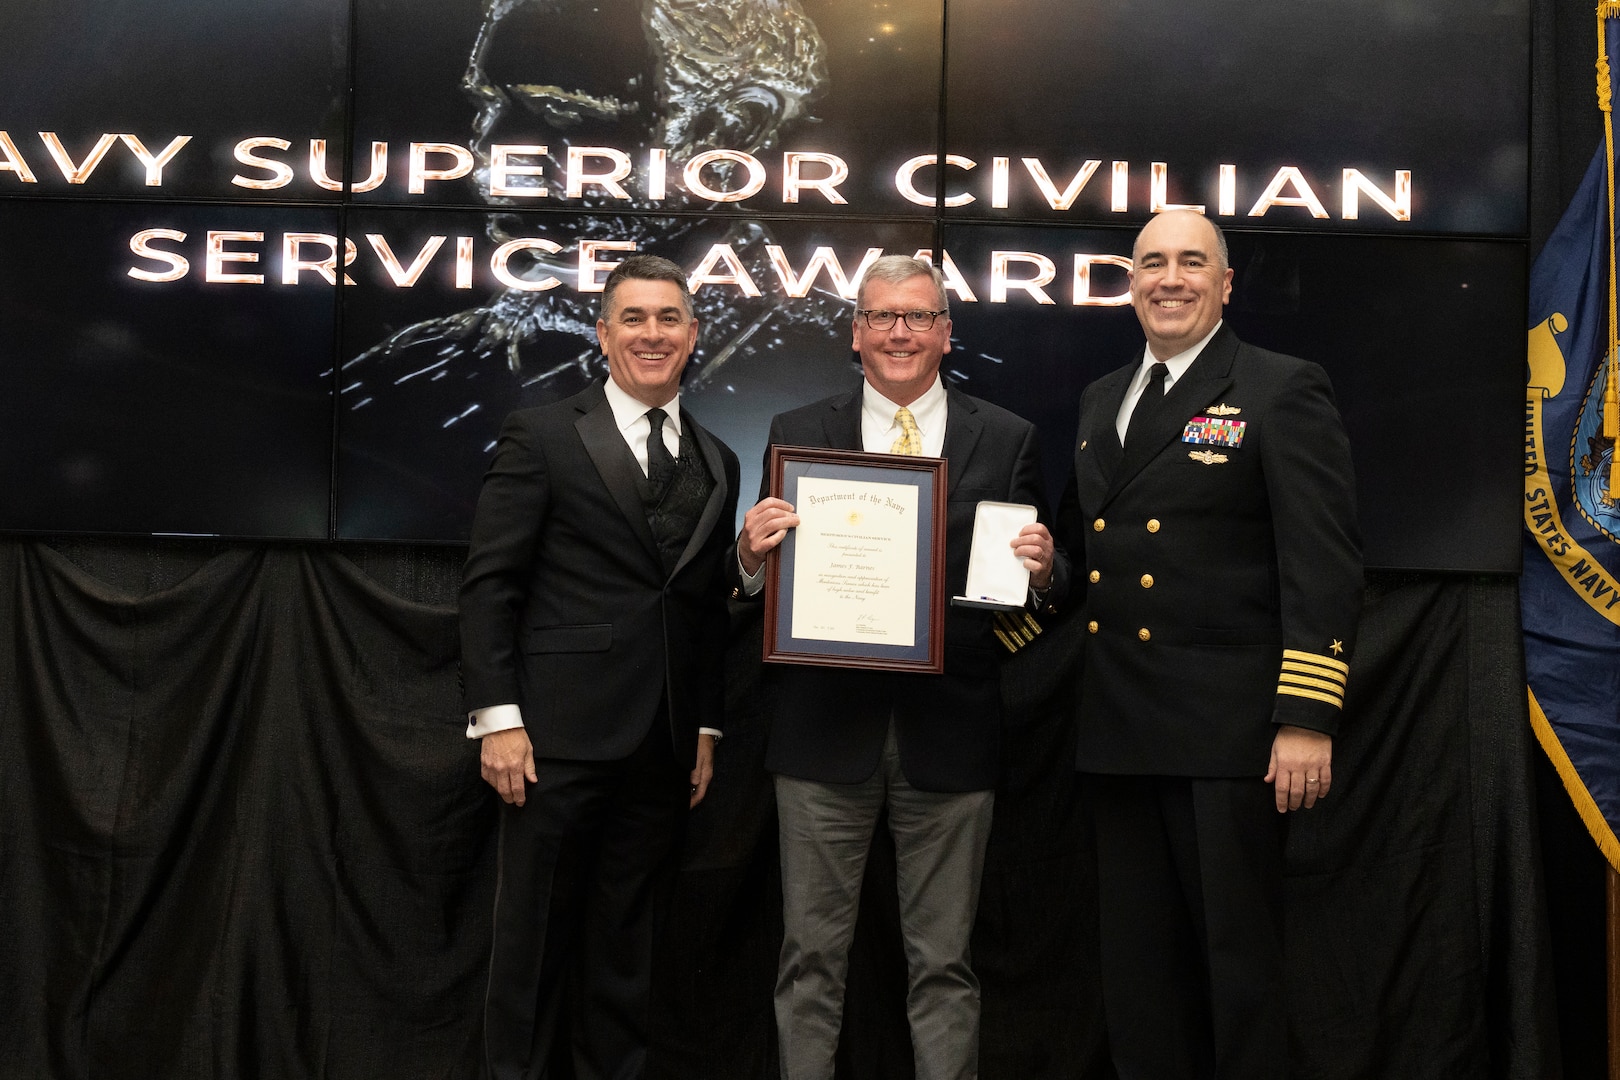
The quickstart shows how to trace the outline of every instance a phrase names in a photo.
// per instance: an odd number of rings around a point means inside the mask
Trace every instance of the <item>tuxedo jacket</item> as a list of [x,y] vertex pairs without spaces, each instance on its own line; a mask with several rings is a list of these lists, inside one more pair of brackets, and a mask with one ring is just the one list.
[[[998,776],[1001,735],[1000,665],[1007,653],[993,635],[993,615],[984,611],[946,606],[943,675],[766,664],[766,709],[771,721],[765,764],[770,771],[825,783],[857,783],[870,777],[878,765],[891,716],[895,720],[901,767],[909,783],[922,790],[953,792],[993,789]],[[964,592],[977,503],[987,499],[1045,506],[1037,439],[1033,425],[1012,413],[948,386],[943,457],[947,460],[946,593],[933,599],[939,605]],[[774,417],[768,444],[861,450],[862,391],[858,389]],[[1045,606],[1054,611],[1067,592],[1067,562],[1059,561]],[[768,494],[770,452],[767,446],[761,498]]]
[[1080,687],[1078,765],[1082,771],[1123,774],[1244,777],[1265,775],[1276,724],[1290,724],[1333,734],[1339,724],[1363,585],[1351,455],[1326,374],[1317,365],[1246,345],[1224,325],[1170,390],[1158,423],[1122,449],[1115,420],[1141,358],[1089,385],[1081,398],[1073,480],[1063,501],[1059,530],[1085,590],[1086,645]]
[[713,491],[674,572],[666,574],[640,493],[644,475],[615,423],[601,383],[571,398],[508,416],[478,502],[460,596],[463,683],[467,710],[503,703],[519,703],[536,756],[576,760],[613,760],[627,756],[638,747],[665,701],[677,762],[694,761],[697,727],[722,728],[723,664],[727,623],[723,566],[734,526],[739,471],[737,457],[684,410],[681,417],[714,478]]

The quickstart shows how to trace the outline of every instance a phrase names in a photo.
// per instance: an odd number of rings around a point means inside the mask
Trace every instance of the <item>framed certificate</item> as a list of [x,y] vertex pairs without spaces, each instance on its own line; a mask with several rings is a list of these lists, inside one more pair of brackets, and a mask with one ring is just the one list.
[[947,464],[944,459],[774,445],[770,456],[771,493],[793,504],[801,522],[766,559],[764,661],[933,673],[943,672],[945,541]]

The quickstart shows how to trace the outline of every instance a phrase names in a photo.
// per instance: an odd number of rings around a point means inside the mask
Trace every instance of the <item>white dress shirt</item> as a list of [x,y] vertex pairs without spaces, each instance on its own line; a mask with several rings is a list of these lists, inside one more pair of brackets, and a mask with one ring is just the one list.
[[[884,397],[870,383],[863,381],[861,421],[862,450],[869,452],[888,453],[903,433],[895,418],[900,406]],[[933,385],[907,407],[920,432],[922,456],[937,457],[942,455],[947,415],[947,394],[937,374]]]

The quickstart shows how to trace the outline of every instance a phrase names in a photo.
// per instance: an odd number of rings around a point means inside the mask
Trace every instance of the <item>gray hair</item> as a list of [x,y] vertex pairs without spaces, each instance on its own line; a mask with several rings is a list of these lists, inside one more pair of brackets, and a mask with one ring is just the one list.
[[863,306],[867,283],[875,281],[897,284],[918,276],[928,276],[934,284],[938,297],[938,307],[949,319],[949,304],[943,275],[937,267],[926,260],[904,255],[885,255],[872,262],[861,277],[857,292],[857,307]]
[[1228,245],[1224,231],[1214,219],[1206,216],[1206,220],[1214,232],[1219,262],[1219,269],[1224,270],[1230,267],[1230,261]]

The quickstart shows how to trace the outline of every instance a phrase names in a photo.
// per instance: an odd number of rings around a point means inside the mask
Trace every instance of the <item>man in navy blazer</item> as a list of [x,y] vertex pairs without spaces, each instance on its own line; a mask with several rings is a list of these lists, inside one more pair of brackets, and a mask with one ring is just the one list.
[[481,738],[482,775],[500,795],[499,870],[485,1027],[487,1076],[503,1080],[546,1076],[554,1042],[570,1046],[577,1080],[641,1077],[645,1070],[653,934],[686,813],[706,794],[723,705],[723,661],[727,623],[724,570],[737,501],[737,457],[680,408],[679,379],[696,342],[697,326],[684,273],[667,260],[645,255],[626,258],[605,281],[597,333],[610,370],[608,379],[565,401],[512,413],[503,429],[479,499],[460,597],[463,676],[470,737]]
[[1288,1044],[1282,961],[1283,828],[1287,813],[1312,807],[1333,788],[1332,747],[1342,710],[1363,583],[1350,450],[1325,372],[1313,364],[1246,345],[1221,323],[1233,276],[1221,230],[1198,212],[1172,211],[1154,217],[1135,240],[1130,288],[1147,347],[1132,363],[1086,387],[1081,400],[1073,479],[1059,516],[1059,534],[1084,581],[1087,634],[1080,690],[1077,764],[1093,800],[1098,846],[1104,1003],[1113,1055],[1121,1079],[1173,1077],[1281,1078],[1287,1074]]
[[[988,612],[953,607],[946,610],[943,675],[770,664],[764,690],[771,722],[765,765],[775,776],[784,896],[784,934],[775,999],[783,1080],[831,1080],[841,1024],[848,953],[870,839],[884,805],[896,849],[901,925],[909,966],[908,1011],[918,1080],[969,1080],[977,1075],[979,988],[968,954],[999,767],[1001,732],[999,665],[1005,655]],[[1035,428],[1023,418],[943,384],[937,370],[950,345],[950,320],[942,277],[926,260],[887,255],[870,265],[859,285],[852,346],[862,357],[863,386],[773,418],[769,444],[943,456],[947,461],[946,591],[933,602],[964,593],[977,504],[982,500],[1044,504]],[[742,592],[758,595],[765,555],[800,521],[791,504],[768,495],[769,447],[761,501],[746,513],[736,552]],[[1067,564],[1039,522],[1006,541],[1031,571],[1032,606],[1051,610],[1067,592]]]

